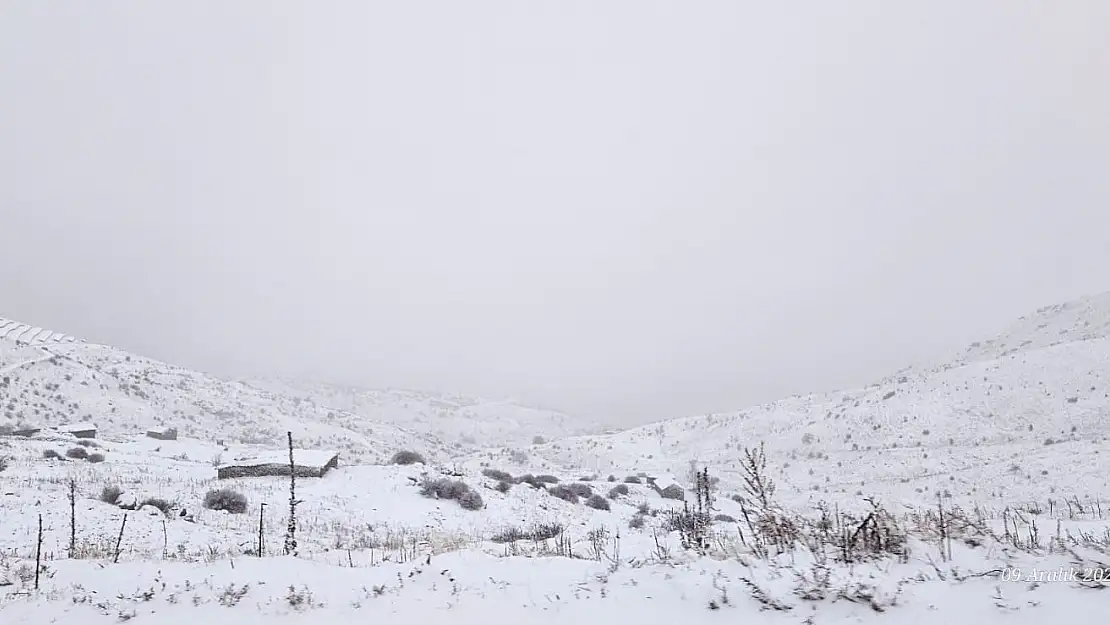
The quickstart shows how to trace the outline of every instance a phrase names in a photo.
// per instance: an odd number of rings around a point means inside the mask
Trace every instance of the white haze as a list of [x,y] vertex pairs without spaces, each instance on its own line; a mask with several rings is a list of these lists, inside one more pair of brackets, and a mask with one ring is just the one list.
[[916,360],[942,357],[1036,307],[1110,288],[1110,8],[1106,0],[944,2],[558,2],[8,2],[0,5],[0,314],[223,375],[293,375],[370,386],[401,386],[505,396],[623,423],[739,407],[787,394],[862,383]]

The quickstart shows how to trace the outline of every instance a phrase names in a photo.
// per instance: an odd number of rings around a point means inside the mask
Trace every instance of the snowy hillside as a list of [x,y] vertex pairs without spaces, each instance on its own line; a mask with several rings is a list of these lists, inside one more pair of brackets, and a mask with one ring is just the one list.
[[956,362],[972,362],[992,360],[1024,351],[1032,351],[1071,342],[1110,338],[1110,291],[1061,304],[1044,307],[1018,320],[998,336],[990,340],[974,343],[958,358]]
[[371,422],[360,416],[303,401],[124,352],[113,347],[73,340],[69,337],[0,319],[0,355],[0,427],[54,427],[90,421],[107,434],[137,433],[156,426],[176,427],[182,435],[214,441],[279,444],[289,430],[307,446],[340,450],[346,457],[375,461],[389,458],[399,448],[416,448],[434,457],[449,457],[463,448],[432,434],[406,430],[389,423]]
[[766,443],[771,465],[781,474],[780,495],[802,506],[865,492],[916,505],[935,500],[938,494],[957,502],[998,504],[1076,495],[1085,498],[1110,493],[1110,478],[1103,469],[1110,429],[1110,338],[1100,336],[1110,318],[1110,297],[1105,296],[1049,308],[986,345],[1025,345],[1019,351],[1001,347],[997,358],[978,357],[929,371],[909,370],[863,389],[789,398],[737,412],[675,419],[606,436],[577,437],[523,450],[507,448],[473,457],[470,462],[489,461],[510,465],[516,460],[562,470],[573,468],[603,475],[622,469],[683,475],[692,459],[716,469],[726,483],[737,483],[741,447]]
[[[1102,461],[1110,427],[1110,338],[1079,332],[1063,343],[1048,335],[1067,327],[1097,328],[1106,305],[1060,306],[1051,318],[1010,331],[991,345],[1020,345],[928,370],[909,369],[864,389],[791,398],[733,413],[676,419],[617,433],[531,442],[541,424],[510,411],[485,414],[473,404],[424,394],[329,391],[326,387],[265,384],[270,390],[215,379],[99,346],[72,341],[0,343],[1,388],[13,422],[94,420],[104,431],[93,442],[53,431],[0,438],[0,620],[6,624],[123,622],[356,623],[396,620],[431,624],[554,623],[583,620],[656,624],[727,622],[1028,623],[1083,617],[1099,609],[1110,581],[1110,505]],[[217,478],[216,467],[285,458],[280,440],[287,427],[300,447],[351,447],[334,470],[295,480],[295,523],[291,523],[288,477]],[[479,452],[436,441],[432,432],[507,441]],[[180,425],[180,440],[154,440],[134,433],[153,424]],[[708,468],[709,507],[696,488],[691,465]],[[402,466],[379,462],[396,450],[427,453],[427,465],[412,453]],[[416,409],[418,433],[389,424]],[[456,415],[436,431],[437,409]],[[381,414],[379,423],[354,413]]]
[[493,401],[465,396],[399,389],[377,390],[355,388],[290,379],[252,379],[246,383],[289,397],[295,397],[307,402],[360,415],[372,422],[387,423],[451,441],[459,441],[467,447],[514,446],[531,444],[537,437],[548,440],[575,435],[600,433],[603,429],[600,425],[583,421],[559,412],[520,405],[510,401]]

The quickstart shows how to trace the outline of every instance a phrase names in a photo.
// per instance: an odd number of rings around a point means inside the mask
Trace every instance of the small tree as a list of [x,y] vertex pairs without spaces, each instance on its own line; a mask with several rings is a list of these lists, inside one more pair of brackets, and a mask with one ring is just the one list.
[[761,441],[760,447],[755,450],[745,448],[743,457],[741,461],[741,467],[743,472],[744,488],[750,499],[765,510],[771,506],[775,489],[774,482],[766,475],[766,455],[764,445]]

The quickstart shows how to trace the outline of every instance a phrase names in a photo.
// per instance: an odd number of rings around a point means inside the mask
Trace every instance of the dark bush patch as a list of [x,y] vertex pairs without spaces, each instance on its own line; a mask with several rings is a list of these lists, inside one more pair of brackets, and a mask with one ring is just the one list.
[[543,474],[544,475],[539,475],[535,478],[538,482],[546,484],[557,484],[560,482],[559,478],[553,475]]
[[713,521],[722,522],[735,523],[736,519],[730,515],[724,514],[718,514],[713,517]]
[[480,495],[477,491],[470,490],[462,495],[458,500],[459,505],[464,509],[473,511],[483,509],[484,503]]
[[640,514],[636,514],[630,519],[628,524],[629,528],[634,529],[642,529],[645,524],[645,515]]
[[81,439],[76,441],[76,445],[89,448],[99,448],[100,444],[93,440],[85,439]]
[[424,457],[419,453],[407,450],[403,450],[394,454],[389,464],[398,465],[410,465],[418,463],[423,464],[427,464]]
[[589,484],[578,482],[566,484],[566,487],[576,494],[578,497],[585,498],[591,497],[594,494],[592,489]]
[[500,481],[495,488],[498,492],[505,493],[509,492],[512,487],[512,483],[505,481]]
[[616,482],[617,480],[616,476],[614,475],[610,475],[607,477],[607,481],[610,482]]
[[5,456],[0,456],[0,472],[5,471],[10,465],[10,459]]
[[625,484],[620,484],[610,489],[608,495],[610,499],[617,499],[618,496],[624,495],[628,495],[630,491],[628,486]]
[[87,450],[83,447],[73,447],[66,451],[65,455],[69,458],[83,460],[87,459],[88,455]]
[[160,510],[163,514],[167,514],[173,509],[173,504],[165,499],[157,498],[149,498],[140,502],[138,506],[140,508],[147,505],[152,506]]
[[122,494],[122,490],[120,487],[113,485],[108,485],[103,488],[100,494],[99,499],[100,501],[114,505],[117,503]]
[[528,484],[534,488],[541,489],[546,487],[546,485],[538,480],[533,474],[525,474],[515,478],[514,482]]
[[659,492],[661,496],[666,499],[681,501],[685,499],[684,490],[678,484],[672,484],[661,490]]
[[500,482],[512,482],[514,478],[511,474],[505,471],[488,468],[482,470],[482,475]]
[[585,505],[592,508],[599,510],[609,511],[611,508],[608,500],[598,494],[593,494],[587,498]]
[[579,495],[573,490],[564,485],[557,485],[547,489],[548,493],[555,497],[571,503],[579,503]]
[[624,483],[629,484],[641,484],[642,482],[641,478],[637,476],[628,476],[624,479]]
[[62,455],[57,451],[53,449],[48,449],[43,451],[43,459],[62,459]]
[[227,488],[209,490],[205,496],[203,503],[204,507],[211,510],[223,510],[231,513],[238,514],[245,513],[247,506],[247,499],[245,495]]
[[527,529],[523,529],[518,527],[510,527],[503,530],[491,537],[491,541],[497,543],[508,543],[524,539],[536,541],[541,541],[550,539],[560,535],[565,530],[564,526],[558,523],[545,523],[543,524],[538,524]]
[[105,461],[105,454],[97,452],[89,453],[85,460],[91,463],[99,463]]
[[462,508],[469,510],[477,510],[482,508],[484,504],[479,494],[471,489],[468,485],[460,481],[443,478],[427,479],[422,483],[420,493],[425,497],[439,499],[448,499],[457,501]]

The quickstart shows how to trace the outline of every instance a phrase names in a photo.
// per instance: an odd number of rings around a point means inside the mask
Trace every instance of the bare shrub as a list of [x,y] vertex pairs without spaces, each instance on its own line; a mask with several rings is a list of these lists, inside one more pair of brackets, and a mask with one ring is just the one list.
[[391,459],[390,464],[397,465],[427,464],[424,457],[420,454],[416,452],[408,450],[403,450],[395,453]]
[[62,459],[62,455],[57,450],[51,449],[46,449],[43,453],[43,458],[48,460],[57,459]]
[[460,506],[464,509],[473,511],[483,509],[484,503],[478,491],[470,490],[459,497],[458,502]]
[[712,523],[711,517],[713,501],[711,493],[711,482],[707,468],[694,472],[695,486],[695,504],[693,508],[688,503],[684,503],[682,512],[671,512],[664,527],[669,531],[678,530],[681,535],[683,548],[694,549],[703,553],[708,546],[708,536]]
[[544,483],[539,481],[533,474],[525,474],[515,478],[514,482],[519,483],[528,484],[534,488],[541,489],[547,487]]
[[89,463],[99,463],[105,461],[105,454],[98,452],[89,453],[86,459]]
[[565,528],[562,524],[556,523],[541,523],[526,529],[518,527],[509,527],[502,530],[492,536],[490,540],[496,543],[510,543],[519,540],[528,540],[539,541],[548,540],[556,537],[562,534]]
[[543,474],[535,477],[536,481],[546,484],[556,484],[560,482],[559,478],[553,475],[547,474]]
[[512,482],[502,481],[497,484],[495,488],[498,492],[505,493],[509,492],[512,487]]
[[169,514],[173,507],[173,503],[161,498],[147,498],[140,502],[138,507],[148,506],[148,505],[158,509],[164,514]]
[[630,529],[642,529],[645,524],[646,516],[641,514],[636,514],[630,518],[628,525]]
[[766,473],[766,466],[767,460],[764,446],[762,442],[757,450],[745,448],[741,462],[745,491],[751,499],[765,509],[770,507],[775,490],[775,484]]
[[119,486],[113,485],[108,485],[102,488],[99,498],[99,500],[105,503],[115,505],[118,501],[123,491]]
[[566,486],[579,497],[586,498],[593,496],[593,491],[589,484],[580,482],[575,482],[573,483],[568,483]]
[[611,508],[608,500],[598,494],[592,494],[586,499],[585,505],[591,508],[605,511],[609,511]]
[[206,494],[203,501],[203,507],[212,510],[220,510],[235,514],[241,514],[245,512],[247,508],[247,500],[246,496],[238,492],[227,488],[209,490]]
[[557,485],[547,489],[547,491],[550,495],[570,503],[578,503],[580,498],[577,493],[566,485]]
[[618,484],[618,485],[609,490],[608,497],[611,499],[616,499],[620,496],[624,495],[624,496],[628,495],[630,491],[628,486],[624,484]]
[[505,471],[490,468],[482,469],[482,475],[500,482],[512,482],[514,478],[511,474]]
[[83,460],[87,459],[88,455],[88,451],[83,447],[74,447],[67,450],[65,454],[68,458],[74,459]]
[[5,456],[0,456],[0,473],[8,469],[10,465],[10,459]]
[[420,494],[425,497],[437,499],[444,499],[455,500],[463,508],[469,510],[481,509],[484,505],[479,494],[471,489],[468,485],[461,481],[444,478],[425,479],[421,486]]
[[631,475],[624,478],[624,483],[629,484],[641,484],[642,482],[641,478],[635,475]]
[[100,444],[94,440],[86,439],[81,439],[76,441],[76,445],[89,448],[99,448]]

